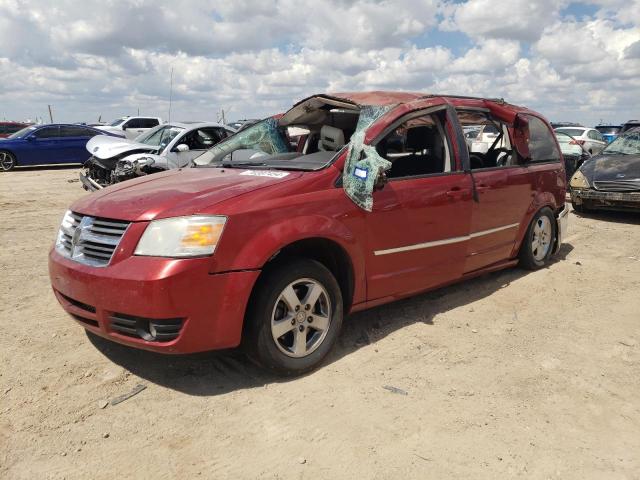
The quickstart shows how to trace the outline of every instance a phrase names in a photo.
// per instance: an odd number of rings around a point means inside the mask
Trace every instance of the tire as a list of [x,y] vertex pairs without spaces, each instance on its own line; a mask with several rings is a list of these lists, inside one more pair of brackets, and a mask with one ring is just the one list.
[[557,225],[553,211],[549,207],[544,207],[535,215],[528,228],[519,252],[520,266],[530,270],[536,270],[545,266],[552,254],[556,235]]
[[0,170],[6,172],[10,171],[15,167],[17,163],[15,157],[12,153],[5,151],[0,151]]
[[[335,344],[341,328],[343,319],[343,301],[340,288],[335,278],[327,268],[317,261],[306,259],[295,259],[286,263],[282,263],[266,270],[254,289],[247,310],[245,334],[243,340],[244,350],[250,358],[261,366],[282,375],[300,375],[317,367]],[[305,296],[312,294],[317,299],[304,303]]]

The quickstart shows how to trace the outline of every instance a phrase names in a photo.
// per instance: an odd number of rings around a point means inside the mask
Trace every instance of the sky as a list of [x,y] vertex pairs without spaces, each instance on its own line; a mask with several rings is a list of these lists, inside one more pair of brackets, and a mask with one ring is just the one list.
[[295,102],[314,93],[372,90],[397,90],[504,98],[508,102],[533,108],[553,121],[575,121],[588,125],[618,123],[640,116],[640,0],[596,0],[578,3],[567,0],[395,0],[391,1],[337,0],[0,0],[0,119],[48,119],[47,105],[51,105],[56,122],[105,121],[124,115],[154,115],[168,119],[171,73],[173,69],[171,120],[219,120],[223,109],[227,121],[243,118],[259,118],[285,110]]

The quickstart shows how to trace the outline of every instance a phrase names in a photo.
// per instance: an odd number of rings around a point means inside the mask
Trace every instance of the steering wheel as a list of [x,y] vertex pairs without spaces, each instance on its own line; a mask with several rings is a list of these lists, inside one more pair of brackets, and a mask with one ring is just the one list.
[[[505,165],[511,151],[510,149],[504,147],[500,147],[492,150],[487,154],[489,156],[490,154],[492,159],[495,159],[496,166],[503,166]],[[502,157],[501,154],[505,154]]]

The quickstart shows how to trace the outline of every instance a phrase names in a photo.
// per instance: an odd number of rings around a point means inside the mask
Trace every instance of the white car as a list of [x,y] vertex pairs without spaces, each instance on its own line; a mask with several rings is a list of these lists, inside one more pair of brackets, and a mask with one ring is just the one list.
[[555,129],[556,132],[560,132],[569,135],[591,155],[595,155],[601,152],[607,145],[607,143],[601,133],[597,130],[593,128],[581,127],[561,127]]
[[133,116],[127,116],[116,119],[108,125],[98,126],[96,128],[118,135],[124,134],[128,139],[134,139],[153,128],[163,123],[161,117]]
[[[465,126],[465,137],[470,153],[478,153],[485,154],[498,138],[500,131],[495,125],[490,123],[482,125]],[[508,138],[508,135],[504,135],[493,148],[504,148],[507,146],[504,138]]]
[[84,189],[93,191],[126,180],[153,173],[187,166],[195,158],[235,132],[232,128],[218,123],[208,122],[195,122],[193,123],[173,123],[159,125],[132,141],[125,139],[104,136],[108,141],[102,141],[95,137],[87,143],[87,150],[93,155],[84,165],[84,172],[79,175]]

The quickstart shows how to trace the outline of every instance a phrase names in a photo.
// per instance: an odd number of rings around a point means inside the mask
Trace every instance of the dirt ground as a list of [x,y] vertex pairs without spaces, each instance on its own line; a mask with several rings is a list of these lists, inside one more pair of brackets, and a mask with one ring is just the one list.
[[[50,289],[46,257],[66,207],[82,194],[75,169],[32,169],[0,174],[1,269],[0,306],[0,477],[14,479],[214,478],[253,479],[422,479],[429,478],[640,479],[640,217],[626,214],[570,215],[570,233],[555,263],[535,273],[512,269],[351,316],[347,321],[337,348],[321,368],[306,377],[283,381],[259,370],[234,351],[175,358],[137,351],[89,336],[60,309]],[[139,385],[147,388],[116,406],[105,403]]]

